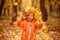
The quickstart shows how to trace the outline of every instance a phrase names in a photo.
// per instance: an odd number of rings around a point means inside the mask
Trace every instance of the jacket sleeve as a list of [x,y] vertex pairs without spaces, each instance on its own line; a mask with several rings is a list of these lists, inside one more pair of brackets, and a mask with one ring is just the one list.
[[23,28],[23,21],[18,21],[17,23],[18,27]]
[[37,23],[36,26],[38,29],[41,29],[43,25],[43,23]]

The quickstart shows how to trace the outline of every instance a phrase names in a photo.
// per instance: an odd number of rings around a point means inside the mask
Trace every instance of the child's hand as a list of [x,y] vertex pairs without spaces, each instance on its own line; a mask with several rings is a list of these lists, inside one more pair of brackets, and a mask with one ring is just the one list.
[[17,22],[21,21],[21,19],[19,18],[17,18]]

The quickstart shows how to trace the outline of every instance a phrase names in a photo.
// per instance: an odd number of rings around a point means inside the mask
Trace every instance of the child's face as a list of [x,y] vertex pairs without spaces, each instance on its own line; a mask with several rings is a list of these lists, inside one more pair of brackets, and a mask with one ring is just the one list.
[[33,20],[34,16],[33,18],[33,13],[30,13],[28,16],[28,18],[30,21]]

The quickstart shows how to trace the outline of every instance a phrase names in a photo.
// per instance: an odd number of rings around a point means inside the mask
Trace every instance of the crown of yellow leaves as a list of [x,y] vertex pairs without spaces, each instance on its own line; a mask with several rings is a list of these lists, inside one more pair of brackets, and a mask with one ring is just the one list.
[[[29,8],[26,14],[27,15],[29,15],[31,11],[34,15],[34,18],[38,21],[42,20],[41,19],[41,12],[37,11],[34,7],[30,7],[32,8]],[[22,16],[23,17],[23,19],[26,19],[27,16],[23,16],[22,15],[22,13],[19,13],[20,17]]]

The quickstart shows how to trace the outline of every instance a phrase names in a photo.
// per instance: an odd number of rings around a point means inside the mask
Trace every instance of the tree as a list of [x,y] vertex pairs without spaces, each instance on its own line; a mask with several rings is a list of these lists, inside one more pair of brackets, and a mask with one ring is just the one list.
[[40,7],[42,14],[42,19],[43,21],[47,21],[48,18],[47,11],[45,7],[45,0],[40,0]]
[[19,9],[21,12],[21,4],[22,0],[18,0]]
[[5,0],[2,0],[1,2],[0,11],[0,15],[1,17],[2,9],[4,5]]

